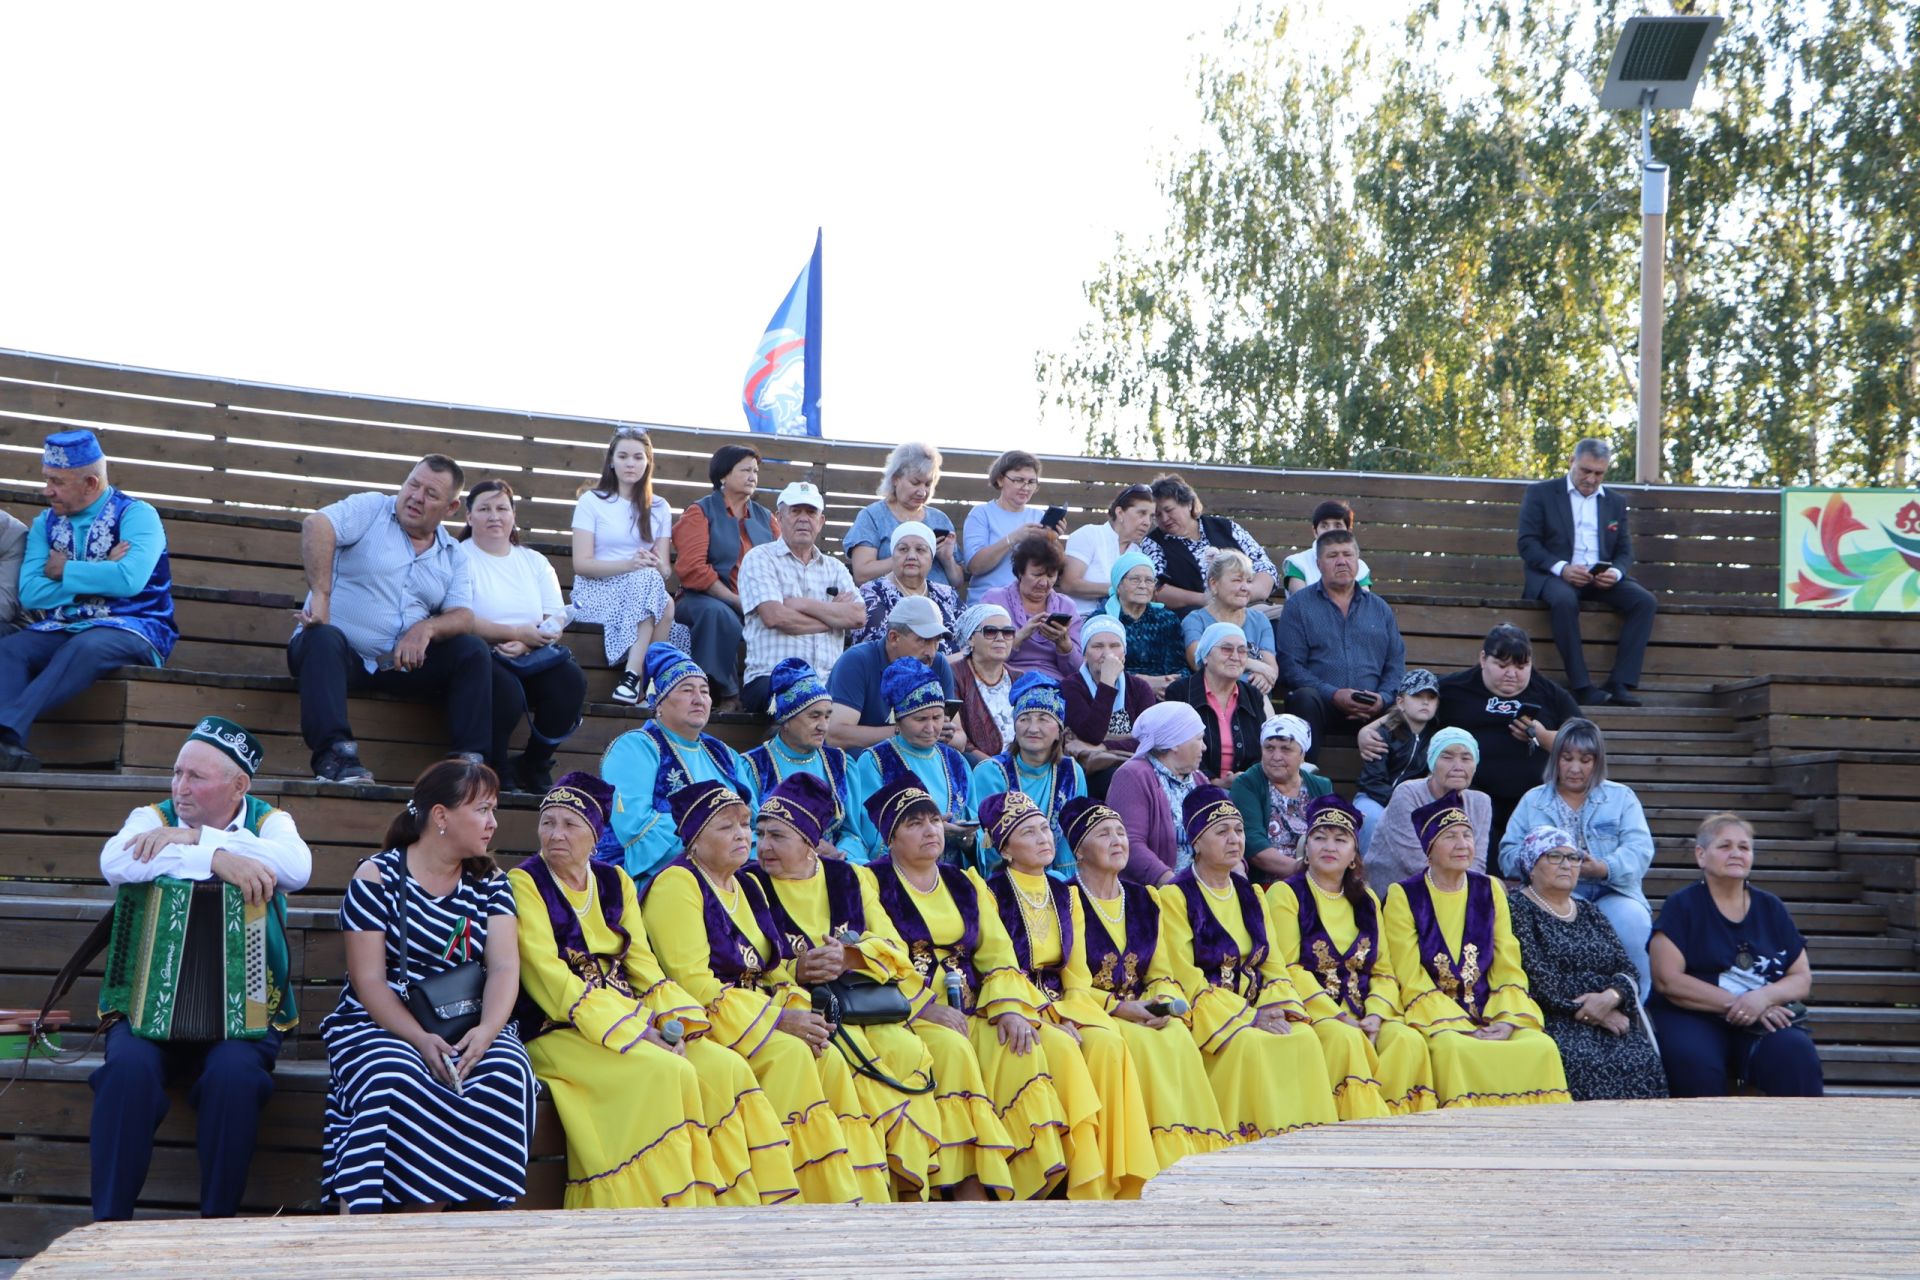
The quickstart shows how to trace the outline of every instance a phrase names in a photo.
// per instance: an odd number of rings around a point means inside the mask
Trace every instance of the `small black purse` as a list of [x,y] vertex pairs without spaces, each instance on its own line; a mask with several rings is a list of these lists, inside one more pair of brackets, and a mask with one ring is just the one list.
[[911,1010],[908,1000],[896,984],[879,982],[865,975],[848,972],[835,979],[811,988],[813,1012],[835,1024],[856,1026],[903,1023],[908,1020]]
[[399,860],[400,878],[398,889],[398,945],[401,959],[400,998],[422,1028],[453,1046],[478,1024],[482,1012],[487,972],[482,961],[469,959],[452,968],[415,982],[408,980],[408,886],[411,879],[403,850]]

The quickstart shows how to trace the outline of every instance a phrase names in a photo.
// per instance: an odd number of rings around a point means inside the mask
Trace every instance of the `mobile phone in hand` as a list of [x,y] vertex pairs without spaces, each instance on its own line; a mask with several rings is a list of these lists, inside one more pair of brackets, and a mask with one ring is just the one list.
[[1592,576],[1597,577],[1614,569],[1612,562],[1604,560],[1589,567],[1588,571]]
[[961,700],[949,699],[944,702],[944,713],[950,718],[957,718],[960,714],[964,705]]
[[1057,530],[1063,524],[1067,514],[1067,508],[1062,505],[1054,505],[1047,508],[1040,522],[1046,528]]
[[1064,612],[1055,612],[1046,615],[1046,623],[1055,626],[1069,626],[1072,621],[1072,615]]
[[1355,690],[1352,695],[1355,700],[1370,707],[1377,705],[1380,701],[1379,695],[1375,692],[1363,690]]

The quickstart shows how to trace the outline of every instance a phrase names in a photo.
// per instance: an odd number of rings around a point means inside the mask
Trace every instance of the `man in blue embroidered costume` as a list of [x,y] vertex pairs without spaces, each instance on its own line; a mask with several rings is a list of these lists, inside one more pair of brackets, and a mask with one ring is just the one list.
[[20,571],[19,603],[28,621],[28,629],[0,638],[0,771],[37,771],[40,762],[25,748],[28,733],[37,716],[83,691],[107,672],[124,665],[162,666],[177,641],[165,534],[156,509],[111,487],[105,457],[91,431],[58,432],[45,439],[42,466],[49,509],[33,521]]
[[920,659],[908,657],[892,662],[882,674],[881,694],[892,713],[895,732],[855,761],[852,780],[853,795],[861,802],[856,821],[862,842],[872,856],[885,852],[886,842],[866,809],[867,801],[896,779],[912,774],[940,808],[945,822],[947,857],[955,865],[974,866],[974,845],[978,827],[970,792],[970,774],[964,756],[941,740],[945,724],[944,701],[948,694],[935,669]]
[[821,855],[865,864],[870,856],[859,836],[854,818],[857,808],[851,789],[852,760],[847,751],[825,744],[832,700],[826,684],[806,661],[792,657],[776,664],[769,678],[774,737],[744,754],[754,772],[759,793],[763,798],[784,779],[801,773],[816,776],[827,785],[833,801],[820,846]]
[[472,592],[467,563],[441,522],[459,510],[464,473],[451,458],[431,453],[414,466],[397,495],[375,492],[352,494],[305,517],[300,549],[309,591],[288,649],[288,664],[300,687],[301,727],[318,781],[369,782],[373,776],[360,759],[348,717],[349,692],[366,688],[412,696],[428,695],[445,707],[453,753],[504,770],[509,738],[525,714],[525,699],[518,680],[493,661],[488,645],[472,632]]
[[681,649],[657,642],[647,649],[645,668],[654,718],[615,739],[602,758],[600,776],[616,790],[612,822],[595,855],[602,860],[621,862],[635,880],[642,883],[683,851],[672,816],[672,793],[701,781],[720,781],[731,787],[752,808],[758,803],[753,768],[728,746],[704,731],[713,710],[708,677]]
[[262,759],[261,745],[246,729],[224,718],[207,717],[192,731],[175,760],[170,800],[135,809],[101,853],[102,872],[109,885],[149,882],[165,877],[187,881],[220,880],[237,887],[249,904],[267,904],[268,1030],[260,1038],[194,1042],[150,1040],[136,1034],[122,1009],[104,1009],[106,1062],[90,1078],[94,1099],[90,1136],[92,1205],[96,1220],[127,1220],[148,1172],[154,1132],[168,1111],[167,1080],[192,1080],[189,1097],[197,1111],[202,1216],[232,1217],[244,1190],[261,1109],[274,1089],[271,1074],[283,1035],[299,1021],[288,979],[284,894],[304,888],[311,874],[311,856],[290,815],[249,794],[251,779]]

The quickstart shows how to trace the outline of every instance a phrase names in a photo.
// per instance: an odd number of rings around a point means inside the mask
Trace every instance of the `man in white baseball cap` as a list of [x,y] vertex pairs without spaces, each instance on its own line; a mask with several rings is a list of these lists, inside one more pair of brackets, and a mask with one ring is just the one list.
[[770,699],[769,675],[783,658],[801,658],[824,677],[831,671],[845,647],[847,632],[865,622],[865,607],[846,565],[817,546],[824,524],[824,499],[817,485],[799,480],[784,487],[776,502],[780,539],[748,549],[741,561],[738,577],[746,652],[741,699],[745,711],[765,712]]

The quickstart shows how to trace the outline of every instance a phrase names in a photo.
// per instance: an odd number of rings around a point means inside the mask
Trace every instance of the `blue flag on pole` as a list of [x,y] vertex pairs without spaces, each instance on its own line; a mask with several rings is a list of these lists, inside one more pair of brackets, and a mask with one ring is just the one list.
[[751,430],[778,435],[818,437],[822,434],[819,405],[821,382],[822,326],[822,237],[817,231],[816,244],[808,262],[768,324],[744,379],[742,403]]

